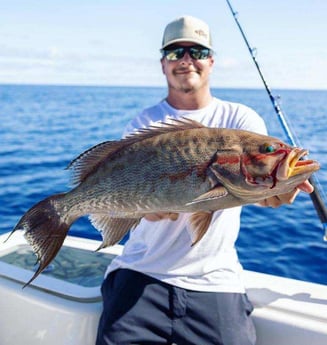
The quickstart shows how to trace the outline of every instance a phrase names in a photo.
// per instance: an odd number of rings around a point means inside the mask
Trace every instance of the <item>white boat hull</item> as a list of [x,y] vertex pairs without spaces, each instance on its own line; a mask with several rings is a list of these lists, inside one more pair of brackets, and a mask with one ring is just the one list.
[[[31,278],[32,274],[30,270],[8,263],[16,251],[24,252],[27,248],[23,235],[19,233],[0,247],[0,308],[1,312],[0,331],[0,345],[42,344],[51,345],[93,345],[95,341],[97,326],[102,308],[100,289],[100,282],[102,278],[97,276],[98,283],[84,286],[75,281],[70,281],[53,277],[51,272],[43,274],[36,279],[31,285],[22,290],[22,285]],[[255,307],[253,316],[257,332],[257,345],[322,345],[327,344],[327,286],[278,277],[254,272],[244,271],[244,277],[246,282],[248,295]],[[82,264],[77,262],[76,270],[83,266],[84,272],[88,272],[88,266],[94,265],[94,250],[100,245],[97,241],[68,237],[64,246],[72,257],[76,251],[91,258]],[[122,246],[116,246],[102,250],[108,257],[100,257],[108,262],[121,251]],[[82,273],[81,281],[87,280],[86,273]],[[1,244],[8,235],[2,235],[0,239]],[[62,266],[68,264],[60,262],[56,265]],[[54,271],[64,268],[55,267]]]

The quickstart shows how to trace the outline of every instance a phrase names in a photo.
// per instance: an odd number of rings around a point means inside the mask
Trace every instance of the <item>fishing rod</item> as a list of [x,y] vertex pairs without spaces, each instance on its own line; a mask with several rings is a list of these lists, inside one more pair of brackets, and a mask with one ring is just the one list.
[[[262,81],[270,99],[282,127],[286,135],[289,142],[292,146],[299,146],[292,132],[284,114],[278,101],[278,98],[274,97],[264,77],[256,58],[256,49],[251,47],[243,29],[237,17],[238,13],[234,11],[234,10],[229,0],[226,1],[235,21],[249,51],[253,61]],[[310,195],[311,199],[316,210],[319,218],[322,224],[324,231],[324,240],[327,241],[327,209],[323,200],[322,193],[320,190],[320,184],[316,176],[312,175],[309,179],[309,181],[312,185],[314,187],[314,191]]]

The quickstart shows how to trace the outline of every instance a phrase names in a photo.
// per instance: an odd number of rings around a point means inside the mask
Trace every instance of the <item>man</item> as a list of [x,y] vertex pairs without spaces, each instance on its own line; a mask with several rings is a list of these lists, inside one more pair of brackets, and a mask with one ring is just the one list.
[[[234,245],[238,235],[240,222],[240,206],[215,212],[207,234],[193,247],[187,214],[153,214],[146,217],[132,233],[124,248],[123,254],[115,259],[108,268],[107,276],[102,286],[103,302],[103,311],[99,325],[97,345],[108,344],[116,345],[139,344],[183,344],[206,345],[214,344],[233,345],[255,345],[255,332],[250,316],[253,307],[247,298],[241,277],[242,271]],[[211,95],[209,83],[209,79],[214,63],[213,51],[209,29],[205,23],[193,17],[184,16],[168,24],[164,32],[161,50],[162,54],[161,65],[168,84],[168,97],[156,105],[143,111],[127,128],[127,132],[161,121],[165,121],[169,117],[177,118],[182,116],[196,120],[207,126],[237,128],[266,134],[266,129],[263,120],[251,109],[243,105],[219,100]],[[294,192],[265,200],[261,205],[276,207],[284,203],[292,202],[300,189],[307,192],[312,192],[312,187],[307,181]]]

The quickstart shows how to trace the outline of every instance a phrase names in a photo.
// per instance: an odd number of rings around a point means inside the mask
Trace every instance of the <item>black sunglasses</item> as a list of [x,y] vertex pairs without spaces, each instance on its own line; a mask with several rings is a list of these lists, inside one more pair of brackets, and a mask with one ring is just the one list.
[[180,46],[176,46],[169,48],[169,47],[162,50],[162,55],[169,61],[176,61],[183,58],[186,52],[188,52],[188,53],[192,59],[197,60],[204,60],[209,58],[213,54],[212,50],[209,49],[204,47],[198,46],[184,47]]

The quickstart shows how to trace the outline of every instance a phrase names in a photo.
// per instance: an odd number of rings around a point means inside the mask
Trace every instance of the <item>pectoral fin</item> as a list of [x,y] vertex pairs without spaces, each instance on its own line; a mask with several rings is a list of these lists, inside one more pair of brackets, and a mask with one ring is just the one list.
[[202,238],[208,229],[209,226],[212,219],[213,213],[214,212],[210,212],[200,211],[202,212],[193,213],[191,216],[191,223],[192,229],[194,233],[194,240],[192,244],[192,246],[202,239]]
[[128,231],[136,227],[140,223],[140,218],[114,218],[105,214],[95,214],[90,216],[90,219],[93,226],[102,233],[103,241],[99,248],[97,250],[113,245],[119,242],[124,236]]
[[223,186],[219,186],[215,187],[209,191],[201,195],[195,199],[190,202],[186,204],[187,206],[199,203],[210,201],[214,200],[219,199],[228,195],[228,193],[227,189]]

